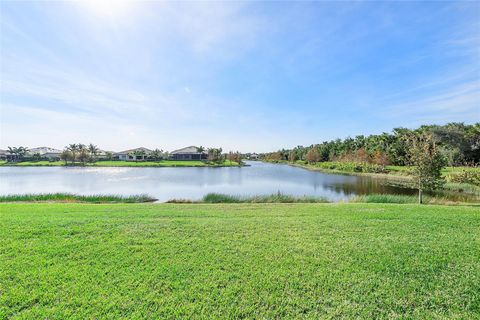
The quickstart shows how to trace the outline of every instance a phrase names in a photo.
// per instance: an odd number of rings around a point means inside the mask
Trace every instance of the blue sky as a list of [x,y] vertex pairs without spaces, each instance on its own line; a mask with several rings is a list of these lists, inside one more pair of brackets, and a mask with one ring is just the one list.
[[396,127],[415,127],[419,125],[455,121],[471,123],[480,121],[480,2],[178,2],[92,1],[78,2],[1,2],[0,37],[1,44],[0,129],[0,146],[23,145],[31,147],[45,145],[60,148],[72,142],[95,143],[104,149],[117,150],[140,146],[170,150],[189,145],[222,146],[224,150],[267,151],[361,134],[381,133]]

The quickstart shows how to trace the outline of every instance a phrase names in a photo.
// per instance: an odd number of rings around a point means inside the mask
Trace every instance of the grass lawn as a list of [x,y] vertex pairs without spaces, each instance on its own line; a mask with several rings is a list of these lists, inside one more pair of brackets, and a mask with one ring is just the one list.
[[[99,161],[95,163],[88,163],[84,166],[103,167],[209,167],[232,166],[237,166],[239,163],[227,160],[222,163],[218,164],[212,163],[208,163],[201,161],[183,161],[167,160],[157,161],[158,162],[150,161],[141,161],[137,162],[129,161]],[[3,161],[0,165],[17,166],[63,166],[66,164],[62,161],[27,161],[15,163],[14,164]]]
[[0,204],[0,318],[35,319],[202,318],[385,318],[478,318],[480,311],[480,212],[479,207],[463,207],[373,204],[110,204]]

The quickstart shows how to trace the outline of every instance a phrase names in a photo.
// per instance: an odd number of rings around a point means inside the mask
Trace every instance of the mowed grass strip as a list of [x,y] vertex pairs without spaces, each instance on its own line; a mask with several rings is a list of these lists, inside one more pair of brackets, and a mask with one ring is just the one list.
[[479,207],[378,204],[111,204],[0,204],[0,318],[26,319],[43,318],[53,319],[230,318],[389,318],[457,319],[477,318],[480,313],[480,213]]
[[[189,161],[167,160],[162,160],[160,161],[98,161],[94,163],[87,163],[83,164],[79,162],[75,162],[75,166],[82,167],[223,167],[238,166],[237,162],[227,160],[218,163],[214,162],[209,162],[197,160]],[[13,162],[0,161],[0,166],[14,166],[18,167],[27,166],[65,166],[65,161],[49,161],[43,160],[41,161],[27,161],[12,163]],[[68,166],[72,166],[72,164],[68,162]]]

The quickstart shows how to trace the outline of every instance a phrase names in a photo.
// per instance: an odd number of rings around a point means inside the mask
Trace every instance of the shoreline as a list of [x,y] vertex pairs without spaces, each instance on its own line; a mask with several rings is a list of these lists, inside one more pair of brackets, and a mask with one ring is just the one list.
[[38,161],[38,162],[0,163],[0,167],[59,167],[82,168],[114,168],[118,167],[141,168],[182,168],[180,167],[190,168],[194,167],[201,168],[210,168],[233,167],[242,167],[249,166],[245,164],[238,165],[237,163],[223,163],[219,164],[196,161],[192,162],[188,161],[162,161],[158,162],[148,161],[128,162],[124,161],[100,161],[95,163],[75,164],[66,164],[60,161],[51,162],[49,161]]
[[[372,178],[379,179],[393,183],[395,186],[412,188],[412,177],[408,175],[403,175],[388,173],[378,173],[358,172],[354,172],[331,169],[327,169],[306,164],[286,162],[267,162],[268,163],[287,165],[311,171],[331,174],[335,174],[351,176],[369,177]],[[446,182],[443,191],[450,192],[467,194],[471,195],[480,196],[480,187],[470,184],[461,184]]]

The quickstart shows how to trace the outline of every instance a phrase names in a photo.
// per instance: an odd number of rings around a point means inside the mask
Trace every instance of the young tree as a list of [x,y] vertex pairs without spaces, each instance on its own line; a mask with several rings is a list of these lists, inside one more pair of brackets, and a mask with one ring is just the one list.
[[238,166],[241,166],[243,162],[242,161],[242,154],[238,151],[234,153],[234,161],[237,162]]
[[34,161],[38,161],[41,160],[42,157],[40,153],[36,152],[38,153],[33,154],[32,157]]
[[309,150],[306,155],[306,159],[308,163],[315,163],[321,160],[321,156],[317,148],[313,148]]
[[89,161],[90,155],[86,148],[82,148],[79,150],[78,157],[78,158],[82,164],[83,165],[85,165],[85,162]]
[[209,148],[208,151],[208,160],[214,162],[219,162],[223,160],[222,149],[223,148]]
[[445,165],[445,161],[438,146],[435,142],[431,134],[410,134],[408,138],[409,147],[408,152],[411,164],[414,165],[413,176],[414,174],[414,183],[419,192],[419,203],[422,203],[423,191],[432,191],[441,188],[445,182],[445,181],[441,174],[441,170]]
[[293,150],[289,152],[288,157],[288,161],[291,162],[295,162],[297,159],[297,155],[295,151]]
[[232,162],[236,162],[238,165],[239,167],[242,163],[242,157],[239,151],[235,152],[230,151],[227,156],[227,160],[231,161]]
[[381,151],[375,151],[373,155],[373,163],[378,165],[385,166],[389,164],[389,159],[387,154]]
[[67,165],[69,160],[71,160],[73,157],[71,152],[65,149],[60,155],[60,159],[64,161],[65,163],[65,165]]
[[357,150],[356,149],[355,156],[355,161],[358,162],[365,163],[369,163],[370,161],[370,157],[368,153],[365,149],[366,148],[361,148]]
[[158,161],[162,160],[163,156],[163,150],[162,150],[157,149],[153,150],[151,154],[150,155],[150,156],[154,161]]

